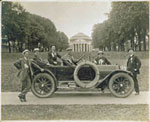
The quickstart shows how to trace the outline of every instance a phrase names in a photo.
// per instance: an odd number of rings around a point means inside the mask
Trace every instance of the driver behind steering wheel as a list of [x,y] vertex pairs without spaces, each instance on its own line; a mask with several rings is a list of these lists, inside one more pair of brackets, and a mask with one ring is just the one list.
[[72,49],[70,48],[68,48],[66,49],[67,53],[63,56],[61,58],[63,62],[63,65],[66,66],[76,66],[79,61],[79,59],[77,60],[73,57],[72,53]]

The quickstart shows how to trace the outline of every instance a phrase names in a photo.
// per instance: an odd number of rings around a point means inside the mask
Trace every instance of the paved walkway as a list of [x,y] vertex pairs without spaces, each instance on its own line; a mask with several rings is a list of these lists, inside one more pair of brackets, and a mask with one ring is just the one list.
[[65,105],[82,104],[147,104],[149,103],[148,99],[149,97],[148,92],[141,92],[140,95],[134,95],[134,93],[129,96],[126,98],[117,98],[115,97],[109,93],[104,93],[104,94],[96,92],[86,93],[88,92],[58,92],[54,94],[51,98],[39,98],[35,97],[30,91],[27,95],[27,100],[29,101],[25,103],[21,103],[17,97],[19,93],[17,92],[2,92],[1,97],[1,104],[4,105],[48,105],[46,104],[53,105]]

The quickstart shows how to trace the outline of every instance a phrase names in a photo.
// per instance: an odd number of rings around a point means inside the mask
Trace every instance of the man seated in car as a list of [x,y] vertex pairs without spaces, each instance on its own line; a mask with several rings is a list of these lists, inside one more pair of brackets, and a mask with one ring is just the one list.
[[43,61],[39,54],[39,48],[34,48],[34,55],[33,60],[36,64],[41,65],[45,65],[46,63],[44,60]]
[[62,59],[64,67],[65,66],[74,66],[78,64],[76,63],[78,63],[80,59],[76,60],[73,56],[72,53],[72,49],[70,48],[68,48],[66,49],[67,53],[63,56],[62,56],[61,60]]
[[48,60],[50,64],[56,65],[60,65],[62,63],[57,60],[57,59],[62,57],[56,52],[56,47],[53,45],[51,48],[50,52],[48,54]]
[[98,65],[110,65],[111,64],[105,56],[104,58],[104,52],[103,51],[99,51],[98,54],[99,55],[95,58],[94,63]]
[[39,48],[34,48],[34,55],[33,60],[37,62],[42,62],[42,60],[40,56],[39,55]]

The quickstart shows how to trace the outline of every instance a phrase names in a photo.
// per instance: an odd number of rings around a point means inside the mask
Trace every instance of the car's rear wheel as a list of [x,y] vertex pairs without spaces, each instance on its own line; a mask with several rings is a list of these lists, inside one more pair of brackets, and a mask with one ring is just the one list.
[[52,76],[46,73],[40,73],[36,75],[33,80],[31,89],[33,94],[38,97],[40,98],[44,98],[49,97],[54,93],[56,87],[55,82]]
[[112,94],[117,97],[123,98],[129,96],[132,92],[134,88],[134,83],[133,78],[129,75],[125,73],[116,73],[118,74],[114,74],[109,81],[109,88]]

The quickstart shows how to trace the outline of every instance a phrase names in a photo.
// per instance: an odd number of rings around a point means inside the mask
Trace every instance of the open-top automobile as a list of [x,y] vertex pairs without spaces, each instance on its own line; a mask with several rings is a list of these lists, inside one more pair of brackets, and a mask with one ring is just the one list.
[[50,97],[55,92],[59,89],[63,88],[64,89],[85,90],[102,89],[108,88],[113,95],[117,97],[123,98],[129,96],[132,92],[134,88],[134,80],[131,72],[128,71],[118,65],[97,65],[92,62],[88,61],[83,61],[74,66],[56,66],[48,64],[42,65],[38,65],[45,71],[41,71],[37,68],[33,66],[32,69],[33,69],[32,82],[32,87],[31,89],[34,95],[40,98]]

